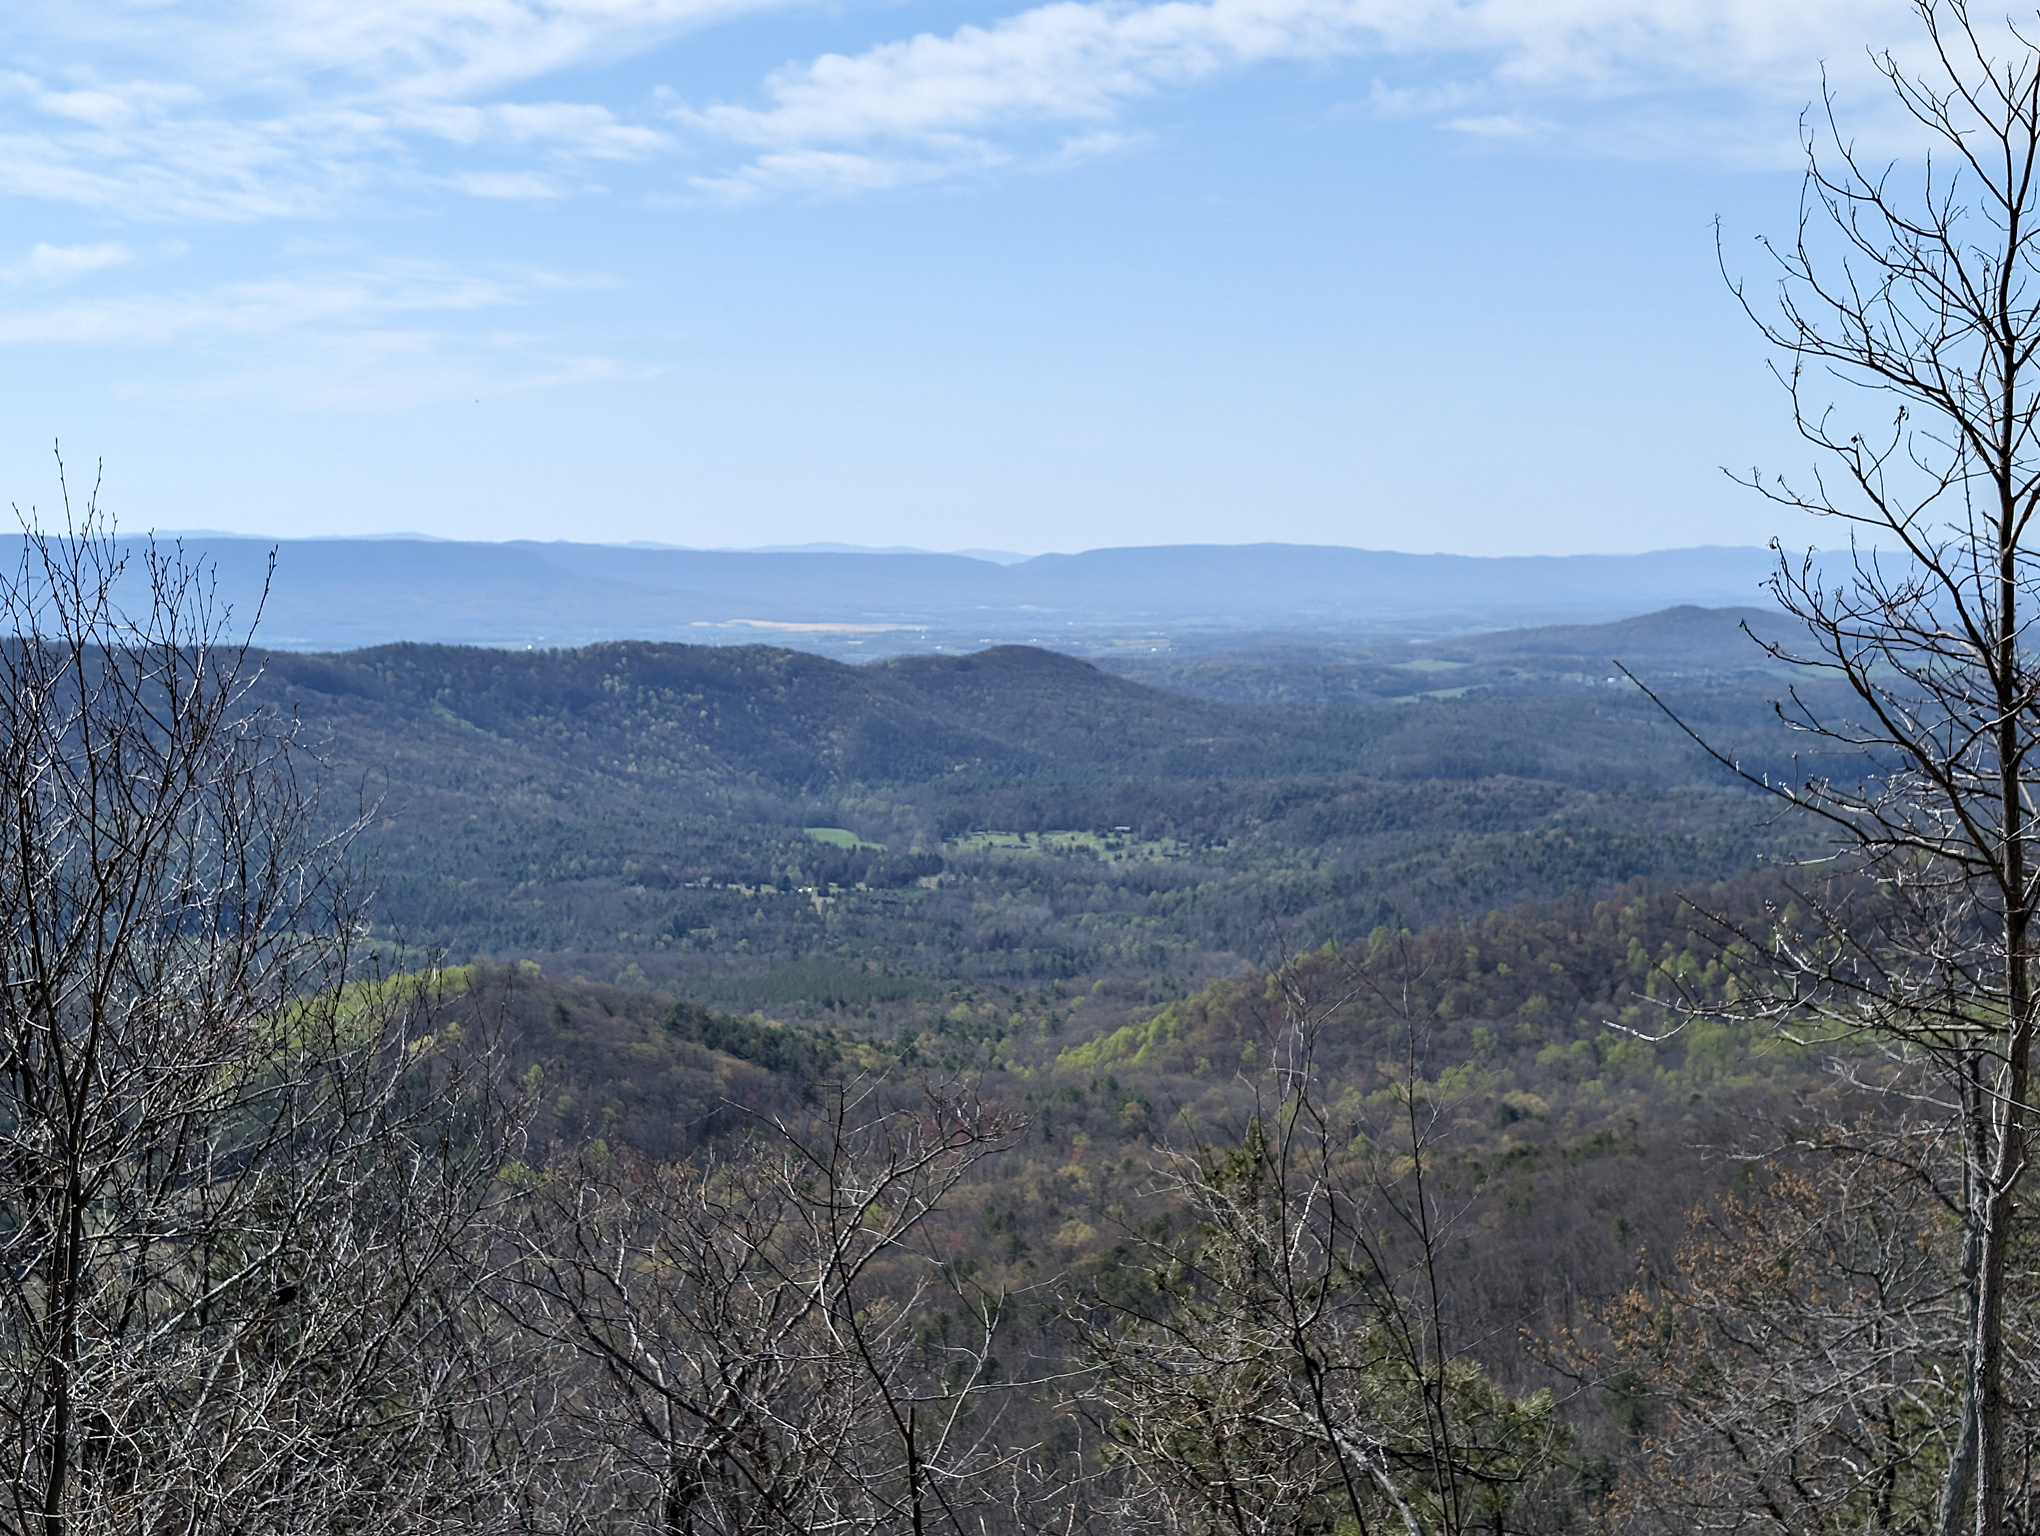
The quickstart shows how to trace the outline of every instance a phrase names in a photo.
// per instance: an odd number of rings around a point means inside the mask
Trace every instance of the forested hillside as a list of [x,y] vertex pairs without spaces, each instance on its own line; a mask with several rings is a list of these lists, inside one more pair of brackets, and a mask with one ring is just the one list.
[[[852,667],[779,649],[628,645],[532,654],[409,646],[330,656],[254,655],[119,629],[99,580],[76,580],[60,637],[0,650],[11,724],[0,773],[20,836],[1,858],[9,1043],[0,1080],[0,1334],[0,1524],[25,1532],[137,1529],[1040,1536],[1088,1533],[1645,1532],[1674,1499],[1657,1447],[1676,1434],[1708,1486],[1735,1492],[1808,1452],[1766,1425],[1821,1404],[1764,1320],[1775,1310],[1843,1335],[1819,1356],[1864,1382],[1861,1339],[1896,1337],[1939,1370],[1959,1254],[1924,1203],[1951,1172],[1946,1140],[1869,1110],[1925,1100],[1935,1084],[1771,994],[1781,953],[1854,941],[1877,898],[1647,700],[1579,670],[1606,636],[1526,635],[1414,667],[1475,680],[1362,705],[1287,702],[1308,665],[1231,657],[1201,699],[1025,647]],[[1663,698],[1760,772],[1791,766],[1765,670],[1716,666],[1720,622],[1678,613],[1622,634],[1662,661]],[[1897,1490],[1935,1474],[1932,1435],[1907,1429],[1870,1448]],[[1855,1420],[1817,1439],[1819,1476],[1853,1464]],[[1828,1267],[1778,1271],[1781,1232]]]
[[[606,976],[634,962],[649,976],[727,986],[750,977],[760,997],[792,1006],[790,967],[883,972],[900,996],[958,977],[1022,986],[1143,969],[1195,982],[1288,945],[1341,941],[1390,920],[1421,922],[1635,878],[1713,878],[1754,866],[1788,831],[1632,687],[1459,685],[1438,696],[1334,710],[1202,700],[1116,678],[1084,662],[1022,647],[853,667],[782,649],[620,645],[546,654],[407,646],[328,657],[269,656],[261,694],[296,712],[329,761],[335,814],[368,800],[381,921],[414,944],[469,955],[533,955]],[[1765,765],[1789,770],[1789,742],[1768,713],[1769,680],[1662,671],[1683,717]],[[1676,650],[1688,621],[1673,613],[1667,637],[1630,625],[1651,661]],[[1268,694],[1280,699],[1292,669],[1265,668]]]
[[[1647,1377],[1617,1364],[1630,1291],[1685,1262],[1699,1222],[1777,1219],[1771,1192],[1823,1134],[1861,1112],[1828,1047],[1791,1043],[1760,1027],[1680,1022],[1674,1006],[1723,997],[1739,971],[1716,917],[1792,921],[1790,898],[1771,875],[1692,887],[1689,899],[1639,880],[1601,897],[1526,903],[1466,924],[1371,934],[1187,991],[1163,978],[1015,991],[956,983],[923,1000],[914,1024],[882,1033],[854,1008],[819,1029],[770,1004],[737,1018],[643,988],[547,975],[534,966],[465,972],[462,1017],[506,1019],[516,1062],[536,1091],[536,1131],[563,1149],[592,1134],[651,1158],[713,1159],[775,1117],[803,1120],[848,1082],[970,1083],[982,1102],[1015,1118],[1005,1147],[958,1178],[922,1241],[955,1287],[926,1327],[969,1327],[971,1306],[993,1308],[981,1348],[1028,1389],[1000,1410],[1009,1437],[1077,1450],[1062,1383],[1088,1359],[1082,1310],[1159,1306],[1166,1256],[1199,1232],[1195,1194],[1169,1175],[1178,1158],[1228,1157],[1281,1100],[1301,1020],[1309,1021],[1311,1090],[1347,1152],[1341,1178],[1377,1181],[1388,1220],[1416,1168],[1445,1225],[1399,1252],[1403,1279],[1429,1286],[1425,1325],[1510,1394],[1554,1403],[1565,1446],[1533,1497],[1513,1495],[1502,1518],[1506,1530],[1564,1530],[1608,1517],[1612,1491],[1638,1471],[1636,1434],[1651,1413]],[[1745,1154],[1802,1149],[1758,1164]]]
[[[1809,1113],[1849,1113],[1827,1055],[1752,1028],[1680,1021],[1670,1004],[1722,996],[1735,968],[1716,918],[1766,923],[1792,910],[1791,868],[1817,841],[1727,772],[1610,665],[1620,655],[1692,725],[1758,770],[1790,771],[1790,741],[1769,707],[1777,673],[1740,625],[1777,637],[1774,619],[1681,610],[1600,630],[1532,631],[1366,656],[1245,648],[1117,669],[1019,646],[850,667],[785,649],[636,645],[528,654],[417,646],[265,661],[260,696],[295,709],[341,783],[367,786],[379,928],[459,961],[456,1014],[502,1035],[529,1098],[533,1143],[559,1156],[592,1140],[650,1163],[717,1157],[767,1125],[804,1123],[846,1083],[958,1083],[1011,1120],[997,1156],[970,1160],[927,1229],[956,1293],[942,1328],[998,1297],[978,1351],[1016,1379],[1055,1381],[1086,1357],[1071,1307],[1158,1305],[1148,1268],[1196,1203],[1166,1159],[1237,1144],[1284,1089],[1278,1074],[1309,1019],[1312,1093],[1403,1173],[1415,1151],[1451,1224],[1423,1243],[1436,1326],[1510,1394],[1552,1394],[1570,1449],[1531,1524],[1595,1518],[1627,1464],[1634,1396],[1582,1384],[1581,1347],[1614,1348],[1602,1319],[1653,1261],[1680,1253],[1691,1213],[1749,1184],[1738,1150],[1797,1137]],[[1001,1409],[1013,1436],[1076,1449],[1049,1391]]]

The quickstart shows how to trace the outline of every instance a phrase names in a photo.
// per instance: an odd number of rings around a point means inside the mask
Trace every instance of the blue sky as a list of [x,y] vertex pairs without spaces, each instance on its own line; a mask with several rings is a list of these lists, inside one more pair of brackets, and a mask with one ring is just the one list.
[[1732,264],[1762,274],[1750,235],[1790,230],[1798,189],[1796,124],[1825,63],[1868,142],[1892,131],[1862,59],[1865,44],[1907,46],[1916,31],[1896,0],[540,0],[43,0],[0,19],[0,489],[20,504],[51,502],[53,438],[79,473],[103,460],[108,502],[124,524],[296,535],[389,531],[745,546],[816,541],[1037,550],[1265,539],[1476,553],[1618,551],[1807,536],[1721,476],[1721,465],[1802,466],[1758,346],[1716,272],[1711,220],[1724,219]]

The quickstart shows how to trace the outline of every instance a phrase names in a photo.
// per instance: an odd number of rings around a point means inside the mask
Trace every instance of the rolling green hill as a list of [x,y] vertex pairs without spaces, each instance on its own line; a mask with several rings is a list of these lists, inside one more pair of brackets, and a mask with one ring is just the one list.
[[[1731,648],[1737,616],[1677,612],[1604,630],[1535,632],[1361,657],[1239,652],[1120,676],[1085,661],[1020,646],[851,666],[779,648],[628,644],[519,654],[433,645],[268,659],[261,699],[297,714],[335,772],[335,812],[370,797],[364,839],[384,928],[476,964],[462,1006],[502,1034],[512,1079],[530,1096],[533,1165],[586,1146],[683,1157],[775,1116],[798,1123],[837,1080],[908,1096],[958,1076],[1027,1120],[1015,1146],[959,1187],[929,1229],[945,1270],[1016,1304],[998,1325],[999,1353],[1050,1373],[1070,1359],[1069,1306],[1144,1284],[1138,1244],[1187,1214],[1154,1177],[1164,1147],[1238,1142],[1287,1035],[1277,967],[1314,1003],[1323,1094],[1391,1144],[1404,1105],[1424,1107],[1430,1195],[1454,1214],[1433,1301],[1467,1352],[1514,1389],[1564,1388],[1552,1351],[1656,1255],[1677,1253],[1691,1211],[1744,1169],[1706,1154],[1833,1092],[1823,1061],[1756,1028],[1708,1021],[1650,1040],[1672,988],[1718,997],[1731,985],[1692,902],[1766,921],[1784,907],[1775,866],[1814,847],[1631,688],[1607,684],[1603,651],[1634,655],[1690,724],[1758,766],[1789,767],[1789,745],[1766,708],[1776,677]],[[1621,1403],[1582,1393],[1565,1410],[1595,1456],[1626,1446]],[[1056,1415],[1045,1400],[1012,1407],[1023,1439]]]
[[[1194,698],[1027,646],[852,666],[785,649],[622,643],[546,653],[409,645],[324,656],[269,655],[260,695],[299,716],[331,768],[335,814],[369,806],[362,848],[382,889],[379,919],[415,943],[469,955],[572,956],[586,974],[605,977],[634,962],[677,987],[707,988],[800,971],[810,961],[917,981],[856,1006],[910,1028],[932,986],[994,980],[1017,987],[1154,968],[1197,981],[1262,956],[1274,943],[1344,940],[1392,916],[1423,922],[1645,877],[1720,879],[1780,845],[1767,813],[1633,689],[1498,686],[1339,710]],[[1707,670],[1673,686],[1680,710],[1710,735],[1782,766],[1788,745],[1767,715],[1763,676],[1724,680]],[[1657,651],[1676,656],[1694,622],[1673,613]]]

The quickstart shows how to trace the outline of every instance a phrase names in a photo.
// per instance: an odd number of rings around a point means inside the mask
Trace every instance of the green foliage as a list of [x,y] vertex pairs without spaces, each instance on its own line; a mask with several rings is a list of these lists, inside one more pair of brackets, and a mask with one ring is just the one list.
[[841,849],[862,849],[883,850],[884,844],[865,841],[849,830],[835,827],[811,827],[802,828],[805,836],[817,842]]
[[776,1073],[817,1071],[835,1060],[838,1053],[831,1037],[716,1013],[689,1003],[675,1002],[660,1015],[659,1025],[675,1038],[690,1041]]

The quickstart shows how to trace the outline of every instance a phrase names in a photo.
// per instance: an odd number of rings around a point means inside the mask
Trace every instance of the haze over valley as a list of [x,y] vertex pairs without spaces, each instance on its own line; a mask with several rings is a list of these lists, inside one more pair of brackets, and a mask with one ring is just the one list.
[[294,650],[336,650],[403,640],[507,647],[562,647],[623,638],[717,644],[775,641],[845,658],[981,648],[992,643],[1029,643],[1081,654],[1249,643],[1255,635],[1289,635],[1341,647],[1532,624],[1606,621],[1673,605],[1725,606],[1760,602],[1775,557],[1761,549],[1704,548],[1631,556],[1477,558],[1273,544],[1100,549],[1006,563],[929,553],[705,551],[550,542],[479,543],[443,540],[261,540],[200,533],[164,536],[217,573],[219,598],[244,616],[261,609],[264,643]]

